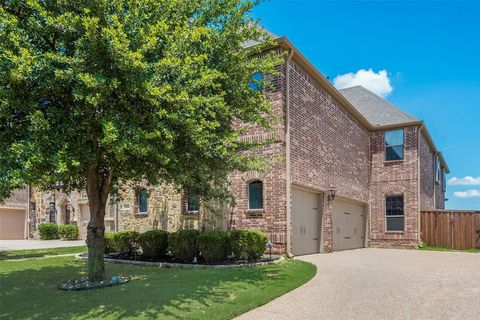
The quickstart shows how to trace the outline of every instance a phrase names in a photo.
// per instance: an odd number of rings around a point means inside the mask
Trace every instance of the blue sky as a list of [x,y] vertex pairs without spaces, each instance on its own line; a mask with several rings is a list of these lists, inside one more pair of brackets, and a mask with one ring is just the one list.
[[[336,76],[347,74],[347,80],[358,76],[357,71],[364,69],[363,73],[373,85],[379,85],[387,99],[415,117],[424,120],[437,146],[444,154],[451,171],[449,178],[457,177],[457,184],[447,186],[447,209],[480,209],[480,5],[480,1],[324,1],[290,1],[272,0],[261,4],[255,9],[254,16],[261,19],[261,24],[277,35],[288,37],[305,56],[325,75],[333,80]],[[380,74],[380,70],[386,70],[385,74]]]

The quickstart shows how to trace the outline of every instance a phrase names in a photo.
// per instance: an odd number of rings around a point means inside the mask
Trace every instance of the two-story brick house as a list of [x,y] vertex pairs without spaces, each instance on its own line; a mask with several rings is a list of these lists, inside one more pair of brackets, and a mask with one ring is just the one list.
[[280,73],[272,82],[276,85],[266,93],[272,104],[272,109],[283,121],[275,127],[274,133],[252,130],[247,138],[251,140],[262,140],[276,137],[275,142],[256,155],[271,159],[269,167],[264,173],[254,172],[233,174],[232,185],[237,201],[232,220],[232,227],[258,227],[268,232],[272,241],[283,250],[295,254],[303,254],[372,246],[415,246],[420,242],[419,209],[444,209],[445,195],[445,175],[449,170],[442,155],[435,146],[423,122],[407,114],[362,86],[338,90],[285,38],[276,37],[280,50],[285,50],[288,54]]
[[[285,38],[272,35],[278,43],[277,50],[286,52],[285,63],[279,67],[279,75],[265,75],[273,85],[264,91],[271,104],[273,113],[280,119],[271,130],[250,126],[244,139],[252,141],[272,141],[265,148],[252,154],[267,160],[266,168],[260,172],[232,173],[230,181],[232,191],[236,198],[236,206],[223,210],[223,223],[215,222],[215,227],[235,228],[254,227],[267,232],[277,251],[288,252],[296,255],[371,246],[415,246],[420,242],[419,219],[420,209],[444,208],[445,196],[445,175],[449,170],[441,154],[437,149],[423,122],[409,115],[361,86],[338,90]],[[188,193],[178,194],[171,186],[141,187],[136,190],[127,190],[120,202],[110,207],[111,229],[121,230],[132,229],[139,231],[155,228],[174,230],[187,227],[199,227],[199,218],[206,206],[190,203]],[[75,223],[84,223],[88,206],[71,195],[58,196],[63,202],[77,205]],[[50,211],[37,205],[37,218],[48,219]],[[34,195],[30,199],[42,199],[43,195]]]

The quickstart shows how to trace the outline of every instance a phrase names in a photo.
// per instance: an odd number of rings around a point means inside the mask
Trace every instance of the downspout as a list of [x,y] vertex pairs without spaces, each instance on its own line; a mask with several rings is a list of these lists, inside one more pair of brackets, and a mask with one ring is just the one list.
[[286,211],[287,233],[287,256],[293,257],[291,250],[291,175],[290,152],[290,77],[289,64],[294,54],[294,50],[290,49],[286,62],[285,67],[286,67],[285,72],[285,110],[285,128],[286,132],[285,136],[286,144],[286,190],[287,202]]
[[417,240],[420,245],[421,240],[421,171],[420,146],[421,136],[423,128],[423,122],[419,127],[418,131],[417,144],[417,192],[418,210],[417,214],[418,220],[417,222],[418,238]]
[[24,228],[27,232],[25,238],[28,239],[30,238],[30,228],[31,224],[30,217],[30,213],[31,203],[30,205],[31,197],[31,185],[28,185],[27,190],[27,203],[26,214],[27,216],[25,220],[26,222]]

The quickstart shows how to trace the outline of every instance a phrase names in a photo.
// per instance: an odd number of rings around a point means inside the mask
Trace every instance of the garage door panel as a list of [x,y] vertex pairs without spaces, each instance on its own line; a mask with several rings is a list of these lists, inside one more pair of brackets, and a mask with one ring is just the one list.
[[25,209],[0,209],[0,239],[4,240],[23,239],[25,238]]
[[333,250],[344,250],[364,247],[365,239],[365,221],[364,206],[362,205],[339,199],[335,199],[333,206],[332,219],[334,233],[333,238]]
[[292,210],[292,222],[293,226],[292,231],[293,235],[292,250],[293,254],[298,255],[316,253],[318,252],[319,236],[319,229],[318,225],[319,221],[318,216],[318,201],[317,194],[309,192],[294,189],[292,192],[293,193]]

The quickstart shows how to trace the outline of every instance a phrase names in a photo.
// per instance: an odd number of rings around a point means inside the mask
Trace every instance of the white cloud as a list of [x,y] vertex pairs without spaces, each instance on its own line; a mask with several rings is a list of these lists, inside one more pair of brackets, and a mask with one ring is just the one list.
[[462,191],[458,191],[454,192],[454,196],[458,198],[467,198],[476,197],[480,197],[480,190],[474,189],[470,189],[472,190]]
[[349,73],[341,75],[336,76],[333,81],[334,86],[338,89],[341,89],[350,87],[360,85],[382,97],[388,96],[393,90],[388,74],[386,70],[381,70],[377,73],[370,69],[366,70],[362,69],[354,73]]
[[463,178],[452,177],[452,178],[448,180],[448,184],[451,185],[480,185],[480,177],[477,177],[475,178],[471,176],[466,176]]

